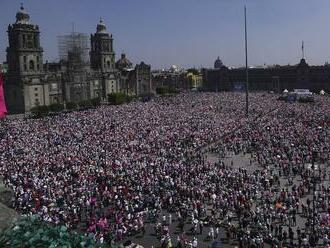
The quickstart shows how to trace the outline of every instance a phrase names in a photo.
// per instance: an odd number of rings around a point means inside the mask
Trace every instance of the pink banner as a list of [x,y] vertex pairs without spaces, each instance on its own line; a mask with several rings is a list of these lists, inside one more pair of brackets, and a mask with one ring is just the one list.
[[6,116],[7,112],[4,96],[3,85],[4,79],[2,74],[0,71],[0,119],[2,119]]

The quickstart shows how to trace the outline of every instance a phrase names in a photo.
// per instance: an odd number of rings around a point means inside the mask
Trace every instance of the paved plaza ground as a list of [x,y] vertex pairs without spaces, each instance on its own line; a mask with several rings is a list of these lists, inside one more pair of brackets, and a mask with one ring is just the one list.
[[[217,241],[220,246],[224,248],[229,247],[238,247],[238,240],[227,240],[225,237],[225,230],[220,228],[220,233],[218,237],[213,241],[208,239],[207,235],[209,231],[210,227],[204,227],[203,234],[201,235],[196,235],[192,234],[191,230],[192,226],[191,223],[187,223],[184,229],[190,241],[195,237],[198,239],[198,247],[212,247],[212,242]],[[258,164],[251,159],[251,154],[228,154],[223,160],[226,165],[231,166],[235,169],[241,168],[245,168],[249,173],[253,173],[256,170],[260,170],[261,168]],[[156,236],[154,223],[146,223],[146,232],[144,235],[140,234],[133,237],[126,239],[132,241],[145,247],[161,247],[160,240]],[[172,223],[169,227],[170,233],[172,240],[173,245],[175,246],[177,242],[177,237],[179,234],[178,222],[174,216],[176,215],[172,213]],[[298,227],[303,231],[305,227],[306,218],[304,218],[298,214],[297,217],[297,225],[292,227],[295,232]],[[206,157],[207,161],[211,163],[215,163],[219,161],[217,154],[208,153]],[[288,178],[280,177],[281,188],[289,187],[288,182]],[[312,194],[307,194],[304,198],[300,199],[305,203],[308,198],[312,200]],[[324,180],[320,185],[322,184],[326,186],[330,186],[330,180]],[[302,180],[298,177],[293,179],[293,184],[297,184]],[[169,216],[169,213],[165,212],[159,215],[159,222],[161,222],[161,217],[164,215]],[[288,230],[288,226],[284,226],[284,230]],[[327,168],[327,174],[330,174],[329,168]],[[320,240],[319,247],[323,247]],[[266,244],[265,244],[265,247],[272,247]],[[210,215],[210,209],[208,209],[209,213]]]
[[[155,224],[151,223],[147,223],[146,227],[146,231],[145,235],[140,235],[140,234],[129,239],[145,247],[160,247],[160,242],[157,238],[155,232]],[[251,166],[248,166],[250,162],[250,156],[248,155],[245,156],[240,155],[236,156],[228,156],[224,161],[227,165],[231,165],[231,161],[233,161],[233,168],[245,167],[251,172],[258,168],[255,163]],[[212,243],[212,240],[209,240],[207,236],[210,227],[205,227],[202,235],[193,235],[191,232],[192,225],[190,223],[186,224],[184,229],[190,241],[195,237],[198,239],[198,247],[211,247]],[[220,233],[218,237],[215,241],[218,241],[221,246],[219,247],[238,247],[238,242],[235,240],[226,241],[225,236],[225,230],[220,228]],[[172,222],[170,226],[170,232],[174,246],[177,242],[177,237],[179,234],[178,222],[175,217],[173,217]],[[207,160],[212,163],[219,161],[218,157],[214,154],[207,154]],[[163,213],[168,217],[169,213]],[[173,216],[176,214],[171,214]],[[161,218],[159,220],[161,223]]]

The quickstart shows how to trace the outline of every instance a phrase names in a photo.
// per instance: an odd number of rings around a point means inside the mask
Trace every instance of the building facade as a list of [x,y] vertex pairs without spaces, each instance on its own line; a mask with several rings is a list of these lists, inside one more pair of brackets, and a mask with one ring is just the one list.
[[49,105],[49,88],[47,83],[45,80],[45,74],[43,70],[43,50],[40,44],[40,32],[38,26],[30,23],[30,15],[24,10],[23,5],[20,10],[16,15],[16,22],[12,25],[8,25],[8,31],[9,45],[6,51],[7,55],[8,71],[6,76],[5,91],[5,98],[9,112],[14,113],[22,113],[38,105]]
[[202,88],[203,84],[203,76],[202,74],[198,72],[198,73],[189,72],[186,74],[187,86],[188,84],[188,89],[194,89],[194,90]]
[[142,96],[144,95],[148,95],[152,93],[152,89],[151,82],[152,78],[151,77],[151,66],[146,64],[142,61],[141,63],[136,65],[135,68],[135,73],[136,91],[136,95]]
[[[326,64],[322,66],[311,66],[307,64],[305,59],[303,57],[298,64],[294,65],[281,66],[277,65],[271,67],[249,68],[248,72],[249,78],[249,90],[254,91],[270,91],[281,92],[285,89],[290,90],[301,88],[308,89],[314,92],[320,92],[320,90],[330,91],[330,66]],[[203,87],[205,90],[216,91],[225,91],[236,90],[234,89],[245,87],[246,77],[246,72],[245,68],[240,68],[230,69],[219,62],[218,58],[215,63],[215,69],[202,69],[203,79]]]
[[[73,32],[72,34],[61,37],[61,41],[65,48],[61,51],[64,55],[59,62],[53,63],[43,63],[43,49],[40,44],[40,31],[38,25],[31,24],[29,15],[22,6],[16,15],[16,22],[8,27],[8,31],[9,45],[7,49],[7,57],[8,69],[5,79],[5,97],[7,104],[9,113],[22,113],[30,111],[33,107],[58,103],[78,102],[95,98],[106,99],[109,94],[122,91],[131,95],[139,95],[151,92],[151,79],[150,66],[142,63],[134,68],[131,62],[126,66],[120,66],[116,69],[115,57],[112,34],[108,33],[102,18],[97,25],[95,33],[90,35],[90,48],[82,45],[83,41],[88,42],[88,38],[82,34]],[[122,62],[126,59],[124,54],[120,61]],[[86,48],[90,53],[85,56]]]
[[152,71],[152,87],[155,89],[161,87],[165,87],[179,89],[189,89],[189,82],[188,82],[186,74],[187,74],[185,70],[181,68],[181,69],[176,66],[177,65],[173,65],[168,69],[156,70]]
[[113,47],[113,40],[112,35],[106,32],[106,27],[102,20],[102,18],[97,26],[97,30],[95,34],[91,36],[91,50],[90,54],[91,66],[92,69],[100,74],[99,80],[94,80],[94,86],[100,89],[103,89],[102,92],[96,90],[93,97],[99,97],[106,98],[107,95],[113,92],[118,92],[119,88],[115,74],[115,55]]
[[120,87],[121,92],[131,96],[133,95],[140,96],[149,95],[154,93],[152,86],[151,66],[146,64],[142,61],[139,65],[138,63],[134,68],[132,63],[123,52],[120,59],[116,63],[116,68],[118,71],[118,75]]

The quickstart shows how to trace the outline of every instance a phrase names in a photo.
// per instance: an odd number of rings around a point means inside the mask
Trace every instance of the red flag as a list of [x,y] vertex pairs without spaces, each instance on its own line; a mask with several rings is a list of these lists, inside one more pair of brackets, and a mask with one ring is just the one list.
[[7,112],[6,104],[5,103],[3,87],[4,78],[1,72],[0,73],[0,119],[2,119],[6,116]]

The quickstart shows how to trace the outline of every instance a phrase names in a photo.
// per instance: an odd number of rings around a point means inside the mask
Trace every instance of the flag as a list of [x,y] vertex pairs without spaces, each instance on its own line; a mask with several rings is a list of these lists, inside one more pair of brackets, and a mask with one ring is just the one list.
[[1,72],[0,73],[0,119],[2,119],[6,116],[7,112],[5,101],[4,94],[3,86],[4,80],[4,78]]

